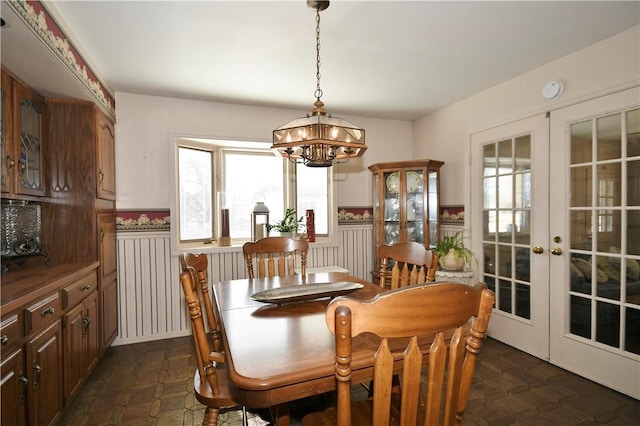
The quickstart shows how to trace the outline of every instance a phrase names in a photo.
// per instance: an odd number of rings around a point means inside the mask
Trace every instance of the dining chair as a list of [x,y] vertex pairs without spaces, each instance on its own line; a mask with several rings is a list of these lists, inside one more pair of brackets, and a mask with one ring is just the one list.
[[222,352],[222,344],[218,318],[215,315],[212,304],[212,298],[209,292],[208,273],[208,260],[207,255],[203,253],[200,254],[186,253],[179,256],[181,267],[183,272],[187,271],[190,266],[195,270],[200,292],[200,298],[202,305],[204,305],[205,314],[214,351],[218,352]]
[[378,247],[377,253],[380,260],[379,284],[394,289],[411,285],[434,281],[438,259],[438,255],[432,251],[426,249],[424,245],[416,242],[410,242],[406,241],[390,245],[383,244]]
[[[370,300],[359,300],[346,296],[336,297],[328,306],[326,313],[327,326],[335,336],[335,361],[334,368],[337,387],[337,407],[306,415],[302,421],[302,426],[336,425],[340,426],[361,425],[459,425],[466,408],[477,357],[483,345],[495,296],[482,282],[473,287],[459,283],[435,283],[404,287],[383,293]],[[364,333],[370,333],[379,337],[380,342],[374,357],[373,378],[374,386],[372,398],[351,402],[352,346],[353,338]],[[391,391],[394,368],[401,378],[402,388],[400,396]],[[422,373],[426,367],[426,378]]]
[[182,263],[184,259],[180,259],[184,269],[180,272],[180,279],[191,321],[196,355],[197,365],[193,381],[196,399],[206,407],[202,426],[217,426],[218,417],[220,413],[234,409],[242,408],[243,424],[247,423],[246,408],[236,400],[237,390],[230,378],[226,367],[224,353],[212,349],[204,325],[201,302],[197,292],[198,274],[195,268]]
[[306,275],[306,268],[308,245],[308,241],[301,239],[295,239],[287,237],[266,237],[254,242],[248,242],[243,245],[243,252],[246,262],[248,276],[250,279],[257,278],[271,278],[277,276],[287,276],[295,274],[297,254],[299,254],[300,270],[302,276]]

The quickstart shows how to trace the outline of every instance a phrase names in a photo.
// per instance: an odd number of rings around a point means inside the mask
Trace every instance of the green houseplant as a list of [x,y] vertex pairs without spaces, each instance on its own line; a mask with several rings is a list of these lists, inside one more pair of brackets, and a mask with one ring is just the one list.
[[286,208],[284,216],[281,220],[275,222],[272,224],[267,224],[267,231],[275,230],[279,232],[284,236],[289,234],[293,236],[299,229],[303,223],[303,217],[296,218],[296,211],[292,208]]
[[464,245],[463,236],[463,231],[459,231],[450,236],[446,236],[437,244],[433,250],[435,253],[439,255],[439,261],[441,268],[449,270],[463,270],[466,264],[470,264],[473,259],[477,265],[477,259],[471,250]]

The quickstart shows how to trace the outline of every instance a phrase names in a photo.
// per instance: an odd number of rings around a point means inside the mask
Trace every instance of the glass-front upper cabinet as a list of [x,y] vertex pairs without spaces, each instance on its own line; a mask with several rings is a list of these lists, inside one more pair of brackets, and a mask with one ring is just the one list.
[[382,244],[394,244],[401,241],[413,241],[423,244],[428,248],[433,248],[439,239],[440,228],[439,211],[439,183],[440,169],[444,162],[435,160],[413,160],[400,162],[378,163],[368,166],[373,175],[373,240],[373,250],[374,268],[373,275],[375,279],[378,275],[379,261],[377,254],[377,248]]
[[43,121],[45,106],[44,98],[23,84],[13,79],[3,71],[1,91],[2,99],[2,115],[0,139],[2,144],[1,189],[3,193],[9,193],[7,197],[18,195],[45,196],[43,165]]

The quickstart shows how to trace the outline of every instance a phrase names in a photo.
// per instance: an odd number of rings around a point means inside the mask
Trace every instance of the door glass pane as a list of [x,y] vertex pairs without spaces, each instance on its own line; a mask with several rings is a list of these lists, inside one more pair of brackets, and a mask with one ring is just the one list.
[[570,282],[570,291],[590,295],[592,290],[592,272],[591,257],[578,254],[572,254],[570,262],[571,281]]
[[640,160],[636,160],[632,161],[627,161],[627,206],[640,206]]
[[596,341],[615,347],[618,347],[620,343],[620,306],[615,304],[598,301],[596,304]]
[[483,146],[483,176],[495,176],[497,173],[496,160],[495,155],[496,157],[496,149],[495,144],[489,144]]
[[622,114],[615,114],[610,116],[600,118],[596,120],[597,130],[597,157],[598,161],[621,158],[621,122]]
[[640,156],[640,109],[638,109],[627,112],[627,157]]
[[596,256],[597,272],[597,296],[619,301],[621,294],[620,277],[621,279],[619,258],[616,258],[604,256]]
[[570,148],[570,164],[575,164],[591,162],[592,158],[592,121],[584,121],[586,122],[577,123],[570,126],[571,131]]
[[519,172],[526,172],[530,171],[531,167],[531,150],[530,143],[531,139],[530,135],[526,135],[515,139],[515,155],[514,159],[515,165],[515,170]]
[[627,253],[631,255],[640,255],[640,210],[627,210]]
[[591,210],[575,210],[570,212],[569,211],[571,225],[570,242],[570,248],[580,250],[590,250],[591,248],[592,233],[591,218]]
[[574,296],[570,296],[570,333],[576,335],[586,338],[591,338],[591,301],[590,299]]
[[592,177],[592,166],[573,167],[570,170],[571,194],[571,207],[591,206],[592,202],[592,187],[591,183]]
[[636,354],[640,354],[640,309],[626,308],[625,311],[626,321],[625,346],[625,350]]

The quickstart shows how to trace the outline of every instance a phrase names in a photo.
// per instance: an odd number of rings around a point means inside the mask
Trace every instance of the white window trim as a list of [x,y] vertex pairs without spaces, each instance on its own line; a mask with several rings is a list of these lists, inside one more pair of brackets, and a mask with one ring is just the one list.
[[[181,134],[171,134],[169,138],[170,202],[171,232],[171,252],[174,257],[187,252],[210,253],[242,252],[242,246],[247,240],[232,240],[231,246],[218,246],[216,240],[209,244],[205,244],[199,241],[195,242],[180,242],[179,233],[180,214],[177,197],[179,189],[177,147],[182,142],[187,141],[190,146],[211,150],[211,144],[206,142],[207,140],[226,141],[237,144],[229,145],[235,148],[241,147],[243,140],[235,140],[231,138],[210,136],[206,137]],[[329,213],[329,236],[316,236],[316,241],[312,243],[310,247],[336,247],[338,243],[338,222],[337,199],[335,172],[334,168],[331,168],[331,181],[329,187],[329,201],[328,205]],[[284,179],[291,179],[291,170],[288,166]],[[215,186],[219,185],[219,176],[215,177]],[[268,141],[255,141],[269,143]]]

